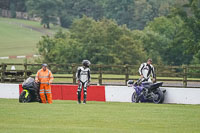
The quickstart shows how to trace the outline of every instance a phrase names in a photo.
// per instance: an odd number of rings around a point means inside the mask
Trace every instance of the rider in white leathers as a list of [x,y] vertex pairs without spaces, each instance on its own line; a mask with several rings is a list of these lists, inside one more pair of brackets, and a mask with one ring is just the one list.
[[90,72],[89,65],[91,64],[90,61],[86,60],[83,60],[82,62],[83,66],[79,67],[78,67],[77,71],[76,76],[78,83],[78,88],[77,92],[78,98],[78,102],[80,105],[81,101],[81,93],[83,87],[84,94],[84,98],[83,102],[84,104],[86,103],[87,93],[87,88],[90,84],[90,78],[91,80],[90,76]]
[[[153,79],[153,82],[157,81],[156,80],[156,78],[154,68],[152,64],[152,59],[148,59],[147,62],[148,63],[143,63],[141,64],[139,69],[139,73],[141,77],[140,78],[142,82],[148,81],[146,82],[152,82]],[[152,75],[153,78],[152,81],[150,77],[150,76]]]

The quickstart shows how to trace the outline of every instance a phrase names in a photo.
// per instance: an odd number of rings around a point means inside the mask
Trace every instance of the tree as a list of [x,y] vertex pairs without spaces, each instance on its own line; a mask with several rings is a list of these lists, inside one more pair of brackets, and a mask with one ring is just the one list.
[[10,5],[11,17],[14,18],[16,17],[16,8],[14,3],[11,3]]
[[[136,64],[140,61],[145,58],[145,56],[142,45],[139,44],[139,42],[134,40],[132,35],[133,35],[131,30],[124,26],[119,26],[114,22],[105,18],[100,21],[95,21],[91,18],[83,17],[83,18],[74,22],[70,30],[72,35],[71,37],[75,39],[80,42],[83,46],[83,52],[85,56],[85,58],[90,58],[92,62],[99,63],[112,64],[122,64],[126,63],[131,64]],[[125,41],[127,38],[127,42]]]
[[190,34],[186,29],[185,31],[184,23],[180,17],[174,17],[170,18],[164,17],[158,17],[160,18],[155,18],[153,22],[152,20],[144,30],[139,39],[142,40],[144,45],[145,51],[147,51],[148,55],[153,56],[153,57],[157,62],[157,63],[161,61],[165,64],[170,65],[176,65],[189,64],[192,58],[192,54],[184,54],[187,49],[185,46],[185,42],[189,37],[190,39]]
[[90,17],[91,17],[96,20],[97,20],[101,19],[104,15],[104,11],[101,2],[98,0],[62,0],[62,5],[59,12],[60,12],[59,15],[61,23],[62,26],[68,28],[69,28],[72,23],[74,19],[83,17],[83,15]]
[[143,49],[142,45],[140,41],[134,40],[132,31],[127,28],[128,27],[123,26],[119,26],[113,21],[106,19],[105,18],[99,21],[95,21],[94,19],[84,16],[83,18],[75,20],[69,30],[68,36],[64,36],[60,33],[56,33],[56,37],[52,38],[48,37],[44,37],[38,44],[39,53],[44,57],[45,61],[52,62],[61,63],[65,62],[66,63],[80,63],[84,59],[89,59],[92,63],[97,64],[137,64],[143,60],[146,56]]
[[133,23],[136,24],[132,26],[135,26],[131,29],[138,29],[143,30],[144,28],[148,23],[148,22],[153,21],[154,18],[163,16],[167,16],[170,12],[171,7],[172,7],[178,4],[184,4],[185,2],[185,0],[163,0],[165,1],[159,0],[134,0],[134,5],[135,3],[134,10],[134,18]]
[[105,5],[106,17],[110,19],[113,19],[120,25],[126,24],[129,28],[133,29],[134,25],[134,8],[135,8],[134,4],[134,0],[107,0]]
[[26,5],[25,4],[26,0],[14,0],[15,2],[16,7],[16,11],[26,12],[27,10],[26,9]]
[[107,18],[116,20],[119,25],[121,25],[126,24],[128,28],[132,29],[136,29],[143,30],[147,23],[153,20],[155,17],[166,16],[170,13],[170,7],[171,7],[177,4],[177,3],[180,4],[184,3],[185,0],[167,0],[163,1],[159,0],[104,0],[107,1],[103,5],[105,9],[105,15]]
[[41,24],[43,24],[46,26],[44,27],[50,28],[50,23],[55,24],[58,22],[58,10],[60,3],[60,1],[56,0],[27,0],[26,3],[26,5],[28,9],[29,14],[33,15],[37,15],[36,16],[41,18]]
[[14,10],[15,12],[18,11],[25,12],[26,11],[25,0],[0,0],[0,7],[1,9],[12,10],[10,11]]
[[189,37],[184,41],[184,45],[186,48],[186,49],[185,53],[188,54],[193,55],[193,59],[192,63],[195,64],[200,64],[200,61],[198,60],[200,57],[200,36],[200,15],[200,0],[188,0],[188,3],[182,6],[174,8],[170,16],[180,16],[181,18],[184,22],[184,28],[186,32],[187,32]]

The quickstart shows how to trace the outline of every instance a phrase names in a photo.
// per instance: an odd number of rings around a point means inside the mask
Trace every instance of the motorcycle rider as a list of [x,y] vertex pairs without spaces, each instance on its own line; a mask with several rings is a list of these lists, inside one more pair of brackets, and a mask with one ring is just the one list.
[[[153,81],[153,83],[156,82],[156,77],[153,65],[152,64],[152,59],[149,58],[146,63],[142,63],[140,66],[139,71],[140,77],[141,75],[140,80],[143,82],[147,81],[148,82],[152,82],[153,79]],[[150,76],[152,75],[153,78],[152,80],[151,80]]]
[[84,60],[83,59],[82,64],[84,66],[78,67],[77,71],[76,76],[78,83],[78,88],[77,92],[78,100],[78,104],[82,103],[81,102],[81,92],[83,87],[84,97],[83,104],[86,104],[87,92],[87,88],[90,84],[90,72],[89,65],[91,64],[89,60]]

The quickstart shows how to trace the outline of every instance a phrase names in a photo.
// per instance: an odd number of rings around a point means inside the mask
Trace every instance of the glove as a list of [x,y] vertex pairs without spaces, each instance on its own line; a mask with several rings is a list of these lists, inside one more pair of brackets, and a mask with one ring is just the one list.
[[156,83],[156,79],[154,77],[153,79],[153,83]]
[[49,81],[48,84],[49,85],[52,83]]
[[90,86],[90,82],[88,82],[87,86],[89,87]]

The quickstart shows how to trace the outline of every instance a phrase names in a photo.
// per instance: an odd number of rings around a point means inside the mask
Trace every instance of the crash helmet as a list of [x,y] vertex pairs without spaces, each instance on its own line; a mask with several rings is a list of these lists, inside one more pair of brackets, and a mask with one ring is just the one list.
[[129,87],[133,86],[134,82],[133,80],[128,80],[127,83],[128,88]]
[[82,63],[83,66],[88,67],[89,67],[90,63],[91,64],[89,60],[83,60]]

